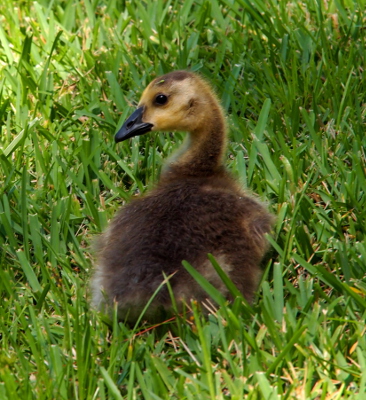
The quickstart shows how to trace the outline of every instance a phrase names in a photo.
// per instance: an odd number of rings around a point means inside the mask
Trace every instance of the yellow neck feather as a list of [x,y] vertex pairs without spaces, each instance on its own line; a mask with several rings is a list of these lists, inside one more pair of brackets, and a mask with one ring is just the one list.
[[188,137],[176,154],[169,159],[165,168],[163,174],[169,176],[175,175],[180,176],[208,176],[212,175],[223,168],[223,158],[226,146],[226,129],[222,109],[218,106],[212,108],[211,115],[207,115],[200,129],[188,133]]

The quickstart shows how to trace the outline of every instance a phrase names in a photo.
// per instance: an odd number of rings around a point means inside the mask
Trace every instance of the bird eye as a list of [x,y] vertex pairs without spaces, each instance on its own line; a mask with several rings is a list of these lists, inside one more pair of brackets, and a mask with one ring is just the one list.
[[155,103],[159,105],[164,105],[168,101],[168,97],[167,96],[163,94],[158,94],[160,95],[157,95],[155,99]]

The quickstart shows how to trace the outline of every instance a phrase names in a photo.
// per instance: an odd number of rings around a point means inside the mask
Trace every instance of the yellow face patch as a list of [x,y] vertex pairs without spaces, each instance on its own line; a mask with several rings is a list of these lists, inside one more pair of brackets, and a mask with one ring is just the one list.
[[[156,79],[150,83],[143,93],[138,106],[144,107],[143,122],[153,124],[152,131],[185,131],[193,133],[201,131],[204,132],[208,122],[207,117],[221,112],[220,106],[209,85],[197,75],[186,71],[176,71]],[[156,97],[160,95],[168,96],[167,102],[162,104]]]
[[[152,130],[157,131],[191,130],[196,123],[192,118],[190,107],[194,104],[197,105],[197,97],[196,90],[191,79],[184,79],[186,80],[168,82],[164,80],[153,82],[146,88],[142,95],[139,105],[144,107],[143,121],[153,124]],[[160,95],[167,95],[168,101],[164,104],[157,104],[156,97]]]

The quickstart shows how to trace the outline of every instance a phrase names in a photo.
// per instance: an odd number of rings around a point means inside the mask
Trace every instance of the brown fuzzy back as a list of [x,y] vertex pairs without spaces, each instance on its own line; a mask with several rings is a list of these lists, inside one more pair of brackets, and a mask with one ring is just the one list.
[[[117,300],[122,317],[126,315],[129,308],[133,308],[133,315],[137,316],[163,279],[163,271],[166,275],[175,274],[170,283],[175,294],[187,300],[194,298],[201,300],[206,296],[181,265],[182,260],[186,260],[217,286],[220,286],[215,275],[205,270],[212,269],[207,261],[207,253],[212,253],[225,264],[224,268],[231,278],[247,299],[251,302],[260,274],[259,264],[267,248],[267,242],[263,236],[271,230],[272,218],[261,204],[252,198],[241,193],[227,173],[223,172],[218,176],[173,180],[169,184],[159,185],[144,196],[133,201],[121,210],[111,224],[109,229],[101,238],[99,246],[99,264],[103,269],[103,285],[110,300]],[[163,288],[158,295],[156,306],[171,304],[167,288]]]

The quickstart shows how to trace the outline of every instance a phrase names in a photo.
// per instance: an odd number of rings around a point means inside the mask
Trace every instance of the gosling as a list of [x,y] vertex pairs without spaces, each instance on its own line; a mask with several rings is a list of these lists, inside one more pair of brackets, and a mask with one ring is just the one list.
[[[212,253],[222,268],[249,302],[251,303],[261,275],[260,263],[269,246],[265,236],[271,230],[273,219],[264,205],[243,191],[224,166],[227,132],[224,114],[217,98],[207,82],[196,74],[185,71],[175,71],[153,80],[144,91],[137,109],[126,121],[115,137],[116,143],[152,131],[187,131],[188,135],[183,145],[167,162],[157,185],[146,194],[132,201],[117,214],[106,231],[100,238],[98,245],[97,265],[92,282],[93,305],[100,310],[108,310],[117,301],[119,319],[131,323],[135,322],[151,297],[167,275],[172,276],[169,282],[178,306],[193,299],[202,302],[207,298],[207,294],[188,273],[182,265],[182,260],[186,260],[215,287],[228,297],[228,291],[207,258],[207,253]],[[143,318],[152,322],[170,313],[172,304],[168,288],[164,284]]]

